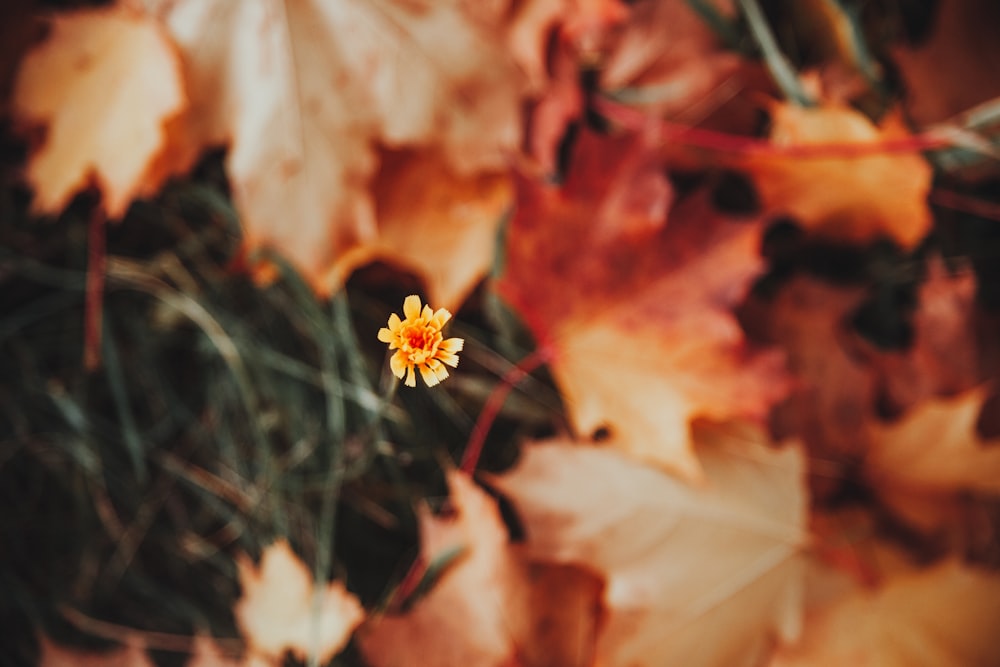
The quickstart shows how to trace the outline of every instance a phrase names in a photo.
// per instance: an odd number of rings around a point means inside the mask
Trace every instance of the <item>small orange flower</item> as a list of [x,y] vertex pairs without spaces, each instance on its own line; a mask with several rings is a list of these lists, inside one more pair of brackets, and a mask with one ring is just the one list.
[[387,328],[381,328],[378,333],[378,340],[389,344],[389,350],[397,350],[390,360],[390,367],[395,376],[401,380],[406,373],[405,385],[412,387],[416,385],[414,368],[418,369],[427,386],[435,386],[450,375],[444,365],[456,367],[458,363],[458,353],[463,349],[464,340],[460,338],[443,339],[442,329],[451,316],[450,312],[444,308],[433,311],[429,305],[422,306],[418,295],[410,295],[405,299],[403,307],[405,319],[401,320],[395,312],[389,316]]

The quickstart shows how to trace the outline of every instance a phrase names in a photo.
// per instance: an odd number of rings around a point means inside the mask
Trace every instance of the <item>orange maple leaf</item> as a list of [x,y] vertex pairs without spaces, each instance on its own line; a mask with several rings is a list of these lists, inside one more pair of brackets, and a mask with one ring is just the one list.
[[121,218],[134,197],[156,190],[166,173],[152,173],[159,153],[165,148],[167,124],[186,106],[180,63],[165,33],[155,22],[127,7],[114,6],[106,9],[84,10],[53,16],[47,40],[25,56],[19,71],[12,99],[13,114],[20,124],[46,127],[45,141],[30,156],[26,176],[35,193],[33,208],[36,213],[55,214],[61,211],[77,193],[93,180],[102,191],[105,213],[111,218]]
[[896,422],[885,426],[871,424],[871,443],[865,462],[866,470],[876,489],[895,486],[956,492],[963,490],[1000,495],[1000,440],[985,441],[977,434],[976,425],[988,391],[981,387],[951,398],[926,400]]
[[386,151],[380,152],[380,168],[372,184],[378,232],[375,238],[348,251],[337,263],[340,281],[355,268],[371,261],[382,260],[416,272],[424,281],[430,302],[455,311],[474,287],[487,273],[493,260],[494,242],[499,225],[513,204],[513,185],[506,172],[486,171],[467,176],[458,175],[437,151]]
[[[920,242],[930,229],[932,218],[927,202],[932,173],[931,167],[914,146],[911,151],[851,156],[849,150],[909,136],[898,115],[889,115],[878,127],[862,114],[845,106],[828,105],[812,109],[774,101],[770,106],[772,143],[777,150],[772,154],[762,150],[735,161],[752,174],[766,208],[773,213],[790,215],[806,229],[819,236],[840,241],[866,243],[885,237],[908,249]],[[825,144],[829,148],[814,155],[792,152],[781,154],[782,149],[804,148]],[[835,147],[844,152],[836,156]]]
[[786,392],[781,355],[753,353],[746,347],[742,330],[730,310],[738,303],[763,264],[758,252],[761,224],[759,218],[729,218],[712,209],[704,192],[695,193],[676,203],[655,151],[634,138],[606,138],[584,133],[577,148],[572,170],[562,187],[542,184],[523,176],[518,181],[518,206],[508,232],[505,268],[496,289],[523,316],[540,343],[553,351],[552,369],[577,431],[586,437],[601,426],[611,430],[611,444],[692,478],[698,476],[698,466],[690,445],[688,422],[697,415],[722,419],[734,416],[763,417],[774,400]]

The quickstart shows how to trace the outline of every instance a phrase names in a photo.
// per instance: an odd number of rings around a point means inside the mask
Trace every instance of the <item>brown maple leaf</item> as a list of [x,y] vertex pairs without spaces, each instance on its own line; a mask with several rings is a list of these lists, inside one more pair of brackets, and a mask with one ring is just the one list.
[[825,495],[825,490],[837,490],[850,469],[867,455],[886,409],[900,415],[928,400],[952,395],[980,384],[985,378],[974,326],[974,278],[969,270],[950,277],[937,259],[931,259],[928,278],[918,290],[918,302],[912,316],[913,340],[905,349],[882,349],[862,337],[851,323],[868,292],[865,288],[835,286],[805,275],[794,276],[772,298],[753,297],[741,318],[755,338],[785,350],[794,383],[792,394],[773,411],[770,420],[777,433],[803,437],[816,461],[813,491]]
[[134,197],[157,190],[165,173],[153,173],[158,154],[165,148],[168,121],[182,111],[186,102],[179,62],[166,35],[156,23],[128,7],[115,6],[53,15],[47,39],[23,58],[12,95],[12,113],[20,125],[45,127],[45,140],[29,157],[26,178],[34,191],[33,210],[41,214],[58,214],[75,194],[93,182],[101,189],[105,213],[111,218],[121,218]]
[[918,291],[918,305],[912,317],[913,341],[907,349],[899,351],[879,350],[870,345],[861,349],[863,359],[873,370],[883,396],[881,400],[900,414],[927,399],[954,395],[972,388],[987,380],[987,371],[977,334],[976,277],[970,265],[960,265],[954,276],[946,269],[940,257],[932,257],[927,268],[928,274]]
[[780,354],[756,354],[747,349],[741,328],[730,311],[739,302],[763,263],[758,252],[761,222],[756,218],[728,218],[711,208],[706,192],[698,192],[676,203],[655,151],[635,138],[604,138],[584,133],[576,150],[571,172],[562,186],[542,184],[523,176],[518,181],[518,207],[508,230],[505,269],[496,288],[524,318],[541,345],[551,349],[553,371],[578,433],[587,436],[601,427],[610,429],[612,445],[690,477],[698,476],[698,465],[690,446],[688,423],[694,417],[764,416],[773,401],[786,391]]
[[743,319],[755,336],[767,343],[776,345],[786,352],[788,368],[795,380],[791,394],[774,412],[772,420],[778,433],[799,435],[805,439],[814,455],[842,460],[859,456],[864,449],[866,428],[875,417],[874,407],[878,389],[872,373],[855,353],[849,341],[851,337],[849,319],[864,297],[862,289],[837,287],[807,276],[796,276],[770,300],[752,299]]
[[[673,116],[694,112],[707,101],[714,107],[717,103],[710,100],[714,92],[726,86],[747,65],[747,61],[734,52],[724,48],[718,34],[690,3],[683,0],[641,0],[633,4],[629,19],[615,37],[600,70],[602,89],[614,91],[628,87],[639,103],[660,115]],[[723,16],[732,17],[735,12],[734,3],[729,0],[717,0],[709,4]]]
[[740,430],[731,425],[707,426],[699,431],[700,455],[705,467],[705,485],[695,488],[609,449],[559,441],[527,445],[515,469],[493,480],[514,506],[526,529],[526,553],[535,560],[581,565],[606,577],[603,598],[605,616],[597,637],[597,664],[644,666],[672,664],[694,667],[756,665],[775,634],[792,638],[797,633],[801,608],[801,570],[796,556],[804,543],[806,507],[803,479],[804,463],[800,448],[770,449],[755,429]]
[[891,52],[907,91],[905,108],[909,117],[921,125],[940,122],[1000,95],[1000,49],[997,44],[995,27],[1000,21],[1000,7],[991,0],[941,0],[929,29],[929,39],[910,45],[897,45]]

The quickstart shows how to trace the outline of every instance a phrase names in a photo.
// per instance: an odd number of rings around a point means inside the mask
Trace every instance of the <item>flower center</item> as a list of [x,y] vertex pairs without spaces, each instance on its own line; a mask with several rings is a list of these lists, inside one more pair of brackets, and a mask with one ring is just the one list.
[[418,365],[424,363],[435,355],[442,338],[441,332],[433,326],[429,326],[422,323],[415,323],[404,327],[400,330],[401,350],[407,355],[409,362]]

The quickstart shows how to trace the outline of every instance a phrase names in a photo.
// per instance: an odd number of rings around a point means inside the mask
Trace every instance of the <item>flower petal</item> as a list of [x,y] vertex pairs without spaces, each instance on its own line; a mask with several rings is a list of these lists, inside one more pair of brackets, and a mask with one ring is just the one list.
[[433,309],[428,305],[424,305],[421,314],[421,316],[424,320],[429,322],[432,318],[434,313]]
[[407,367],[407,376],[404,385],[411,387],[416,387],[416,378],[413,367],[412,365]]
[[381,328],[378,333],[378,340],[384,343],[392,343],[394,336],[394,332],[387,328]]
[[460,338],[450,338],[443,341],[439,344],[439,350],[449,353],[456,353],[462,351],[464,347],[464,339]]
[[420,316],[421,306],[421,301],[419,295],[409,295],[404,301],[403,310],[407,320],[412,320],[416,319]]
[[421,375],[428,387],[432,387],[440,383],[440,381],[433,371],[431,370],[429,366],[423,365],[419,367]]
[[438,381],[442,381],[448,377],[449,373],[446,367],[440,363],[432,369]]
[[444,326],[451,317],[451,313],[446,309],[440,307],[433,315],[432,320],[440,329]]
[[398,315],[396,313],[392,313],[388,320],[388,327],[391,332],[395,333],[401,328],[402,322]]
[[390,359],[390,367],[393,373],[397,378],[402,379],[406,370],[407,366],[405,355],[402,351],[397,351]]
[[459,359],[456,354],[448,353],[439,353],[437,357],[440,361],[452,367],[457,367]]

